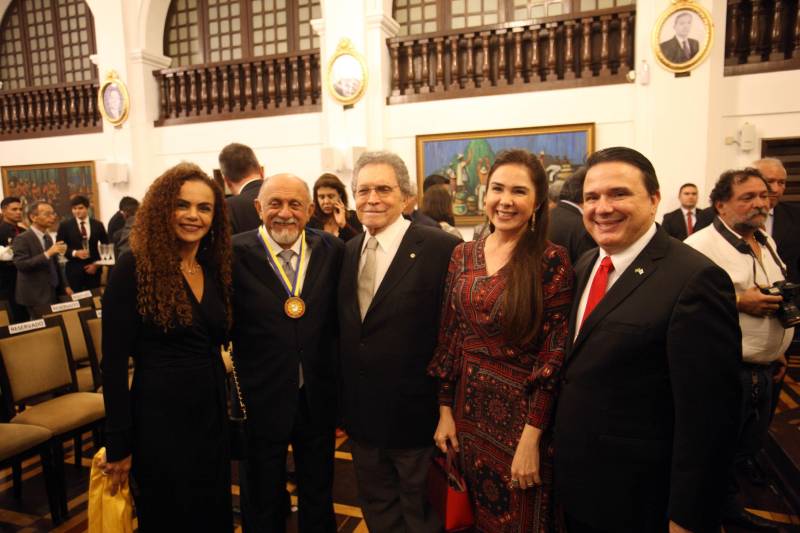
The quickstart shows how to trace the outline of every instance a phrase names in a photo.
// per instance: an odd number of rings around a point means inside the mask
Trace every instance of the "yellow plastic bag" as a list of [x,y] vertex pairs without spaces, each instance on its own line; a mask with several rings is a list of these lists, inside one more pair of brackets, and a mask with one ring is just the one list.
[[133,508],[129,486],[127,482],[117,491],[116,495],[111,496],[107,489],[108,477],[104,475],[98,465],[105,457],[105,448],[103,447],[93,456],[90,478],[88,501],[88,533],[133,533]]

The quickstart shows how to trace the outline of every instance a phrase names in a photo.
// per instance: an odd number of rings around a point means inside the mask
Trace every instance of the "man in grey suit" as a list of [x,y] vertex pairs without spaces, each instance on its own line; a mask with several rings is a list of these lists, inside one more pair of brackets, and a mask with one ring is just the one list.
[[66,244],[62,241],[54,242],[48,231],[55,221],[55,213],[51,203],[38,201],[31,204],[29,210],[29,217],[32,223],[29,231],[20,234],[11,244],[14,251],[13,261],[17,269],[16,298],[18,303],[27,307],[30,312],[36,307],[56,302],[57,292],[66,285],[59,267],[57,255],[66,253]]

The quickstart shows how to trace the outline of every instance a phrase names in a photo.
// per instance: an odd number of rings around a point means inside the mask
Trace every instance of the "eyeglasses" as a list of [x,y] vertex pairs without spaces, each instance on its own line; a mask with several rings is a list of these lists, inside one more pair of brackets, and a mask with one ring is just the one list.
[[398,188],[398,186],[379,185],[374,187],[359,187],[356,191],[356,196],[360,198],[368,198],[373,190],[379,198],[385,198],[389,196],[394,189]]

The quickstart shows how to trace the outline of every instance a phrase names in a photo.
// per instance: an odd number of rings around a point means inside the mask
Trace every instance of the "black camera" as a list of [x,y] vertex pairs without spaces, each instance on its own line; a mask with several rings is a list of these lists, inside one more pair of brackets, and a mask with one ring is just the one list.
[[776,315],[784,328],[790,328],[800,324],[800,310],[796,304],[795,301],[800,291],[800,284],[793,283],[786,281],[775,281],[771,287],[765,287],[760,289],[763,294],[775,296],[781,296],[782,300],[779,305]]

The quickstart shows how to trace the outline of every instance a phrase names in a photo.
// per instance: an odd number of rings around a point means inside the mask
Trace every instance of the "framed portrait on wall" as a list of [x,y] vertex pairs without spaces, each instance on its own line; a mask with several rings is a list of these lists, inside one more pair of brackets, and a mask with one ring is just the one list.
[[98,92],[98,109],[105,120],[115,126],[120,126],[124,123],[128,116],[130,103],[127,89],[125,85],[118,77],[116,71],[110,71],[107,76],[106,80],[102,83]]
[[483,200],[489,171],[494,162],[496,154],[502,150],[517,148],[525,149],[538,157],[544,168],[550,183],[566,179],[582,164],[594,149],[594,123],[582,124],[426,135],[416,136],[417,187],[419,194],[419,205],[423,200],[423,182],[426,176],[438,173],[449,180],[448,188],[451,195],[456,226],[474,225],[484,222],[485,217]]
[[52,204],[59,220],[72,217],[70,201],[76,195],[86,196],[91,202],[90,211],[92,217],[100,219],[98,189],[96,180],[95,165],[93,161],[73,162],[2,167],[3,192],[4,196],[16,196],[20,198],[25,218],[27,222],[27,206],[36,201],[45,200]]
[[665,10],[659,18],[653,30],[652,37],[652,47],[659,63],[668,70],[677,73],[688,72],[695,68],[708,56],[713,40],[713,24],[709,13],[705,8],[697,4],[692,0],[675,0],[672,6]]
[[332,97],[343,105],[354,105],[364,94],[368,80],[366,65],[364,59],[349,39],[343,38],[338,44],[337,48],[329,63],[326,76],[328,90]]

